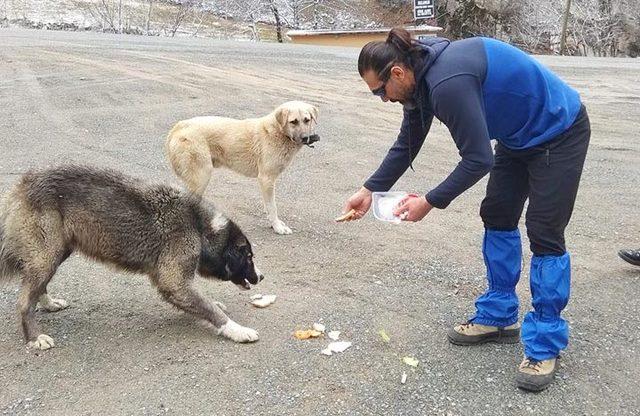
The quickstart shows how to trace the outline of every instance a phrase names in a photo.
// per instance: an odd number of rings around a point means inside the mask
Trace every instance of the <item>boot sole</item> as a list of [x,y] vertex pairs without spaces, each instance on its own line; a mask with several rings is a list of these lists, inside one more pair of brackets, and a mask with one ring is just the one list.
[[618,252],[619,257],[623,259],[625,261],[631,264],[636,266],[640,266],[640,262],[628,256],[624,253],[622,252]]
[[507,330],[501,333],[495,333],[479,336],[467,336],[461,335],[452,330],[453,333],[447,334],[449,342],[455,345],[464,346],[470,346],[479,345],[487,343],[510,344],[515,344],[520,342],[520,331],[519,330]]
[[558,361],[557,359],[554,368],[551,374],[543,377],[541,375],[539,380],[531,381],[531,377],[524,376],[521,374],[516,375],[516,386],[521,389],[527,391],[536,393],[544,390],[550,386],[554,380],[555,376],[558,366]]
[[535,393],[540,392],[548,388],[551,383],[551,382],[541,385],[530,383],[520,381],[516,383],[519,389]]

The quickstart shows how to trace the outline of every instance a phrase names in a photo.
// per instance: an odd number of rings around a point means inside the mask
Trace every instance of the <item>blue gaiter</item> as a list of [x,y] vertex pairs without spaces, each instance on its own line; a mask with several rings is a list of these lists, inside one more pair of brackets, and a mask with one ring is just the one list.
[[477,324],[502,327],[511,325],[518,321],[518,300],[515,290],[521,272],[522,252],[520,234],[518,229],[511,231],[500,231],[485,229],[483,244],[483,255],[487,270],[488,288],[486,292],[476,300],[476,315],[470,320]]
[[521,336],[525,349],[525,355],[536,360],[544,360],[557,357],[562,349],[567,347],[569,330],[567,322],[560,315],[561,311],[566,307],[570,293],[570,257],[568,252],[561,256],[533,256],[531,261],[530,284],[534,310],[527,313],[523,322]]

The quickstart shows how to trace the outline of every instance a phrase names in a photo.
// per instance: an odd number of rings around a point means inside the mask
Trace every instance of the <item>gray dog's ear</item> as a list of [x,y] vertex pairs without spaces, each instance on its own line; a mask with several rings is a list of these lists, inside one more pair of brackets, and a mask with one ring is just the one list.
[[235,241],[235,245],[240,248],[243,247],[251,245],[249,243],[249,242],[247,238],[243,236],[239,236]]
[[276,111],[276,119],[280,125],[283,129],[286,127],[288,121],[289,109],[285,107],[279,107]]
[[312,105],[311,108],[312,108],[311,115],[312,119],[317,123],[317,119],[319,114],[319,109],[315,106]]

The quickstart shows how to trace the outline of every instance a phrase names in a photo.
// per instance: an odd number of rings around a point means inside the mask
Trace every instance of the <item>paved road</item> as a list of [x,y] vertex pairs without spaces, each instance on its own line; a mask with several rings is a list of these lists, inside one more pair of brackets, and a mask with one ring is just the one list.
[[[205,114],[247,117],[264,114],[283,101],[303,98],[321,108],[320,142],[315,149],[304,148],[279,183],[278,200],[282,218],[295,230],[292,236],[277,236],[268,229],[256,183],[230,172],[217,171],[207,194],[244,228],[255,244],[259,263],[267,278],[256,291],[279,295],[276,304],[260,311],[248,305],[248,295],[230,284],[200,281],[197,287],[210,298],[225,302],[234,320],[259,330],[262,339],[254,345],[238,345],[219,337],[161,301],[145,277],[122,274],[73,255],[60,269],[49,289],[70,301],[72,307],[60,313],[39,315],[40,322],[57,341],[56,349],[37,354],[24,349],[14,311],[18,284],[0,288],[0,414],[81,414],[348,415],[505,414],[634,414],[640,406],[637,389],[640,372],[639,332],[640,272],[616,258],[619,247],[640,247],[638,212],[640,168],[640,60],[541,57],[580,91],[591,113],[593,138],[574,215],[566,236],[574,267],[573,296],[566,313],[573,333],[554,386],[541,394],[525,394],[514,388],[514,371],[522,356],[522,346],[484,346],[473,349],[450,346],[445,339],[446,329],[472,312],[473,299],[485,288],[481,253],[482,225],[477,213],[486,181],[480,183],[443,211],[434,212],[419,224],[395,226],[377,222],[370,216],[355,224],[333,224],[343,202],[375,168],[395,136],[401,115],[400,108],[374,100],[356,73],[357,50],[289,45],[219,42],[197,39],[173,39],[36,31],[0,30],[0,191],[5,192],[26,169],[73,161],[111,167],[151,180],[178,184],[164,160],[162,140],[175,120]],[[457,162],[456,150],[445,128],[436,122],[414,169],[395,188],[423,193],[437,184]],[[319,355],[327,340],[296,341],[291,332],[308,327],[320,321],[354,346],[332,358]],[[523,313],[529,304],[527,265],[519,288]],[[407,354],[421,361],[415,370],[399,359]],[[384,328],[392,340],[385,345],[377,332]],[[403,371],[409,375],[405,385],[399,384]]]

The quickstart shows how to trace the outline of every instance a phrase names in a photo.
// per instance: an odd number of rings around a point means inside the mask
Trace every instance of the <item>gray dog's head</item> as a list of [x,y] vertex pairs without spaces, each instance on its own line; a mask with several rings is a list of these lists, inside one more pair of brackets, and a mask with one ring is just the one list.
[[198,273],[204,277],[213,277],[223,280],[232,282],[242,289],[249,290],[251,286],[259,283],[264,277],[254,263],[252,246],[237,224],[217,213],[206,228],[202,243],[200,261],[198,267]]
[[297,144],[302,145],[310,145],[319,140],[319,136],[315,132],[319,110],[313,105],[300,101],[288,101],[276,108],[275,112],[275,116],[284,135]]

